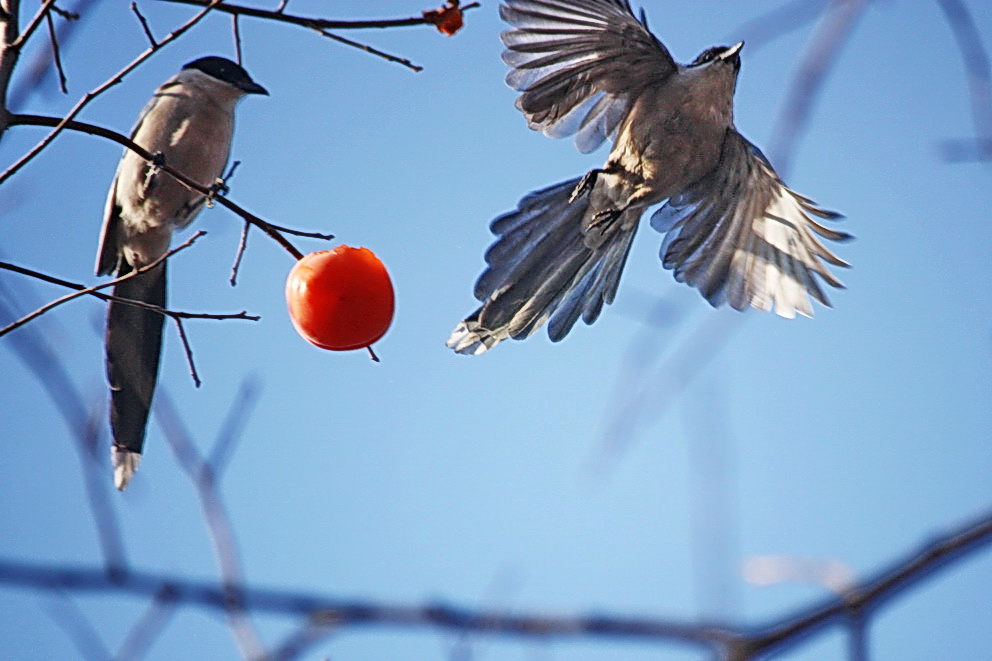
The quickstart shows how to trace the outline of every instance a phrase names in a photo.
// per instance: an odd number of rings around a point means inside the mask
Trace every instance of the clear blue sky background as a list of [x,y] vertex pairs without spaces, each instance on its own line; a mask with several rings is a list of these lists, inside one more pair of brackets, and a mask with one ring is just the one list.
[[[168,329],[161,381],[202,448],[209,448],[246,378],[261,389],[222,485],[250,583],[393,603],[444,602],[525,612],[615,614],[762,623],[827,594],[818,585],[751,586],[740,573],[746,559],[769,554],[836,560],[861,576],[988,508],[992,499],[992,292],[990,282],[992,168],[941,160],[939,142],[972,134],[962,58],[936,2],[872,2],[829,76],[786,178],[793,188],[848,216],[843,227],[858,237],[838,250],[855,268],[840,274],[848,287],[812,320],[713,309],[658,264],[659,236],[644,223],[615,303],[592,328],[581,325],[556,346],[543,334],[473,359],[452,354],[443,344],[454,324],[473,308],[472,285],[482,268],[490,218],[513,208],[523,194],[601,165],[606,150],[590,155],[528,130],[504,81],[497,2],[485,0],[453,39],[424,28],[348,34],[425,66],[419,75],[291,26],[243,20],[245,66],[272,94],[242,103],[233,156],[243,162],[232,183],[231,199],[275,223],[336,234],[339,242],[375,249],[389,267],[398,293],[395,325],[376,348],[383,361],[318,350],[297,337],[286,315],[283,288],[292,258],[264,235],[253,231],[237,288],[227,283],[242,221],[221,207],[203,212],[196,226],[210,233],[170,267],[172,308],[261,314],[261,322],[191,322],[187,326],[204,386],[193,388],[175,331]],[[0,339],[0,558],[97,566],[101,560],[72,438],[42,387],[16,356],[14,334]],[[0,248],[4,259],[90,285],[104,199],[121,151],[108,141],[68,133],[0,190]],[[980,660],[992,657],[992,555],[987,550],[907,594],[872,621],[872,649],[879,658]],[[141,470],[127,493],[114,495],[132,565],[140,569],[207,579],[218,575],[194,492],[153,425]],[[59,96],[51,81],[18,110],[60,115],[145,48],[145,37],[124,2],[102,3],[82,23],[65,57],[71,95]],[[745,46],[737,96],[736,125],[751,140],[767,147],[813,22],[772,42]],[[80,119],[126,132],[153,89],[186,62],[204,54],[234,55],[229,17],[211,17],[89,106]],[[741,27],[784,1],[643,1],[653,29],[682,62],[711,45],[753,37]],[[106,419],[100,302],[80,299],[16,333],[45,335],[102,421]],[[57,597],[0,587],[0,656],[12,659],[74,658],[77,650],[45,612]],[[446,658],[456,636],[375,628],[342,630],[308,658],[345,661]],[[475,637],[477,659],[695,659],[687,650],[604,641],[537,642]],[[147,658],[232,659],[237,653],[221,617],[184,608]],[[139,600],[104,596],[73,599],[113,650],[146,606]],[[340,18],[403,17],[433,5],[406,0],[328,3],[294,0],[291,12]],[[65,292],[14,275],[0,274],[25,311]],[[142,1],[142,9],[159,37],[187,19],[192,8]],[[812,661],[841,658],[846,640],[838,631],[788,657]],[[4,136],[0,157],[7,165],[44,134],[23,126]],[[968,1],[986,45],[992,44],[992,13],[984,0]],[[296,622],[259,617],[266,641],[277,642]],[[613,420],[637,419],[618,453]],[[315,241],[296,241],[305,252],[326,247]]]

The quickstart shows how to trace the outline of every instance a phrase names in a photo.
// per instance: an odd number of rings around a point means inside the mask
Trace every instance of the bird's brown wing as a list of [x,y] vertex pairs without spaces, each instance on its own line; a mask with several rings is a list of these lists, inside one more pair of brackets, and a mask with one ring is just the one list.
[[564,137],[574,133],[577,147],[583,154],[594,150],[608,137],[612,138],[617,127],[626,115],[631,102],[645,87],[659,84],[676,71],[677,66],[666,47],[648,31],[643,14],[640,20],[634,16],[627,0],[507,0],[500,8],[500,16],[514,27],[500,35],[506,47],[502,58],[512,68],[505,79],[510,87],[522,92],[515,105],[524,113],[530,127],[553,137]]
[[818,236],[837,241],[849,239],[851,235],[828,228],[813,218],[836,219],[840,215],[819,208],[809,199],[790,190],[781,180],[761,151],[733,129],[729,128],[718,166],[708,175],[674,198],[652,216],[651,224],[656,230],[667,233],[661,251],[664,268],[673,269],[677,280],[697,287],[713,306],[726,302],[739,311],[749,306],[791,318],[797,313],[812,317],[811,297],[829,306],[829,302],[819,285],[817,277],[835,288],[843,285],[824,265],[849,266],[824,246]]

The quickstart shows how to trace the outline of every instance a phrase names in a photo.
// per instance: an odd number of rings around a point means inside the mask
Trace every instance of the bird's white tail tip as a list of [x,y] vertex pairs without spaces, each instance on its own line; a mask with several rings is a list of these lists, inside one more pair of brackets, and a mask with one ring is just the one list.
[[477,322],[471,321],[461,321],[453,331],[446,342],[446,346],[457,353],[465,355],[481,355],[497,344],[503,338],[497,338],[488,333],[484,335],[479,333],[480,328]]
[[114,446],[111,451],[112,453],[111,459],[114,470],[114,480],[116,488],[121,491],[125,490],[133,476],[138,469],[142,454]]

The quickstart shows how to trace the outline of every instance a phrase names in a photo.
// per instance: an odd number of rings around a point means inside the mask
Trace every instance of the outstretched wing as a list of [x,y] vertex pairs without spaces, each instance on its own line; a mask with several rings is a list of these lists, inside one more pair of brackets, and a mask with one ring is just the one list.
[[626,115],[631,102],[645,86],[657,84],[674,73],[677,67],[667,48],[648,31],[643,13],[639,21],[633,14],[628,0],[507,0],[500,8],[500,16],[513,27],[500,36],[507,48],[502,58],[512,68],[505,80],[510,87],[522,92],[515,105],[524,113],[530,127],[552,137],[563,137],[576,133],[576,145],[583,154],[593,151],[608,137],[612,138],[618,125]]
[[674,270],[675,278],[697,288],[713,306],[726,302],[739,311],[750,305],[764,311],[774,309],[781,316],[791,318],[797,313],[812,317],[811,296],[826,306],[830,304],[816,277],[834,287],[844,286],[824,265],[849,266],[821,243],[817,236],[837,241],[849,239],[850,235],[826,227],[812,218],[835,219],[840,215],[819,208],[809,199],[792,191],[782,182],[760,150],[731,128],[725,140],[720,161],[715,170],[681,194],[673,198],[652,217],[651,224],[657,231],[668,232],[661,249],[663,267]]

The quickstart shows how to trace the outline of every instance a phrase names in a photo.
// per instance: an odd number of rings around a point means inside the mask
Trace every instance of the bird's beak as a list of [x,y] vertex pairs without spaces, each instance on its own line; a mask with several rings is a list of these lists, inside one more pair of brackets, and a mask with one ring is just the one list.
[[260,85],[252,81],[253,82],[246,83],[239,86],[246,94],[254,94],[269,95],[268,91]]
[[744,45],[744,41],[742,41],[730,47],[726,50],[718,55],[718,59],[722,60],[726,60],[732,57],[738,53]]

